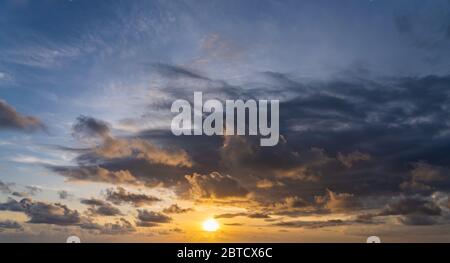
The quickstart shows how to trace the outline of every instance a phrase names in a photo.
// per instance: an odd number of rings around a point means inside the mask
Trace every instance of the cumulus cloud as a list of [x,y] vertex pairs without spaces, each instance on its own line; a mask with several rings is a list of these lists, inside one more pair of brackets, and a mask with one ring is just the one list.
[[125,189],[122,187],[118,187],[115,189],[113,188],[107,189],[105,195],[107,200],[117,205],[123,204],[124,203],[128,203],[133,205],[137,207],[153,204],[153,203],[161,201],[162,200],[158,198],[153,196],[141,193],[135,193],[129,192]]
[[28,199],[24,199],[20,201],[20,202],[24,208],[24,213],[30,218],[28,222],[35,224],[43,224],[68,225],[72,225],[76,224],[80,222],[80,215],[78,211],[69,209],[67,206],[57,203],[53,204],[49,204],[42,202],[34,202]]
[[195,198],[217,198],[242,197],[246,197],[249,191],[240,185],[238,181],[232,177],[228,175],[223,175],[217,172],[215,172],[205,175],[195,173],[191,175],[186,175],[186,179],[187,179],[190,185],[191,195]]
[[172,147],[168,149],[157,146],[149,141],[141,138],[116,138],[111,135],[109,125],[102,121],[84,116],[79,118],[73,129],[74,136],[85,138],[99,138],[100,140],[98,144],[82,151],[76,158],[77,166],[67,166],[47,165],[49,169],[73,181],[85,181],[104,182],[116,184],[137,184],[149,186],[153,185],[176,185],[184,181],[184,175],[192,168],[193,163],[185,150]]
[[39,129],[43,129],[44,125],[42,123],[38,118],[30,116],[25,116],[17,112],[14,108],[9,105],[4,101],[0,99],[0,130],[5,129],[11,129],[29,131],[33,131]]
[[66,226],[69,225],[75,225],[80,222],[81,218],[78,211],[69,209],[68,207],[62,204],[56,203],[52,204],[41,202],[35,202],[27,198],[25,198],[18,202],[13,199],[9,199],[6,203],[0,203],[0,211],[7,211],[22,212],[26,214],[29,218],[28,223],[39,224],[50,224]]
[[88,213],[93,216],[116,216],[121,215],[121,211],[120,210],[109,203],[99,199],[92,198],[90,199],[81,199],[80,203],[90,206],[88,209]]
[[137,225],[141,227],[151,227],[156,226],[162,223],[168,223],[172,220],[170,217],[158,212],[150,211],[143,209],[145,210],[138,210],[138,215],[137,219],[138,219]]
[[[127,220],[123,218],[118,219],[117,222],[101,224],[94,222],[91,217],[82,217],[77,210],[73,210],[62,204],[56,203],[48,203],[36,201],[26,198],[23,199],[19,202],[10,198],[6,203],[0,203],[0,211],[4,211],[23,212],[29,219],[26,223],[35,224],[49,224],[61,226],[76,226],[86,230],[93,231],[96,233],[111,235],[120,234],[127,234],[135,231],[134,226]],[[80,202],[89,206],[88,213],[90,216],[97,215],[103,216],[120,215],[120,213],[105,202],[97,199],[84,199]]]

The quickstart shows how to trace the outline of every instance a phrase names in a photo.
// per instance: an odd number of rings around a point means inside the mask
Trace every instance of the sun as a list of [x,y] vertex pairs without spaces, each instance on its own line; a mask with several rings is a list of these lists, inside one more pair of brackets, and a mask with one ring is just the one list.
[[214,219],[207,219],[202,223],[202,227],[204,231],[210,232],[214,232],[218,230],[220,226],[218,222]]

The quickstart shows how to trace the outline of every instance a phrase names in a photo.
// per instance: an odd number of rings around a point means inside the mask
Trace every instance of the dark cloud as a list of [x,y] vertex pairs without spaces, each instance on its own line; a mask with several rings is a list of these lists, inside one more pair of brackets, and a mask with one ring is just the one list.
[[105,195],[107,200],[115,204],[120,205],[118,204],[128,203],[133,205],[137,207],[147,205],[153,204],[156,202],[162,201],[158,198],[150,195],[139,193],[135,193],[129,192],[125,189],[121,187],[117,187],[116,189],[112,188],[106,190],[106,194]]
[[4,101],[0,99],[0,130],[5,129],[11,129],[29,131],[33,131],[38,129],[42,129],[45,127],[42,123],[38,118],[29,116],[24,116],[17,112],[14,108],[9,105]]
[[67,225],[74,225],[79,223],[81,218],[78,211],[69,209],[67,206],[58,203],[52,204],[41,202],[34,202],[29,199],[22,199],[20,202],[23,208],[26,215],[30,218],[28,223],[39,224],[50,224],[66,226]]
[[388,204],[378,215],[384,216],[389,215],[408,215],[415,214],[422,215],[437,216],[441,215],[442,211],[440,207],[433,202],[434,201],[424,199],[419,197],[406,197],[395,200]]
[[110,136],[110,129],[109,124],[101,120],[96,119],[88,116],[80,116],[75,123],[72,128],[74,137],[80,139],[102,138],[106,138]]
[[81,223],[80,226],[83,229],[87,230],[106,235],[120,235],[129,234],[135,232],[136,230],[133,224],[124,218],[120,218],[120,219],[113,223],[106,223],[102,225],[91,221],[92,220],[85,220],[87,221]]
[[49,169],[73,181],[85,181],[106,182],[116,184],[138,184],[150,186],[163,184],[169,186],[177,185],[181,182],[185,183],[184,174],[191,172],[193,163],[185,150],[173,147],[164,148],[154,144],[148,140],[140,138],[115,138],[109,134],[109,127],[101,121],[86,117],[80,117],[74,127],[75,134],[80,134],[86,137],[95,137],[95,133],[101,140],[97,145],[91,148],[84,150],[75,160],[78,165],[74,166],[48,166]]
[[282,227],[295,228],[301,228],[314,229],[328,227],[333,227],[350,225],[355,224],[355,223],[356,222],[337,219],[333,220],[319,221],[307,221],[295,220],[297,221],[279,222],[273,224],[273,225]]
[[326,194],[316,196],[307,201],[297,196],[290,196],[285,198],[280,201],[265,206],[267,211],[274,214],[292,217],[311,215],[323,215],[333,213],[349,213],[364,209],[360,199],[352,194],[348,193],[336,193],[326,188]]
[[81,218],[78,211],[69,209],[67,206],[58,203],[52,204],[41,202],[35,202],[27,198],[25,198],[18,202],[13,199],[10,199],[5,203],[0,204],[0,211],[7,211],[22,212],[26,214],[29,218],[28,223],[39,224],[50,224],[66,226],[67,225],[75,225],[79,223]]
[[399,220],[402,224],[407,225],[434,225],[438,223],[438,222],[437,218],[430,216],[423,215],[417,214],[411,214],[413,215],[404,216],[400,217]]
[[444,184],[449,183],[449,180],[446,175],[448,173],[448,169],[438,166],[431,165],[425,162],[421,161],[413,164],[412,169],[410,173],[410,178],[406,181],[401,184],[400,188],[406,192],[413,193],[429,193],[433,192],[436,188],[440,187]]
[[120,215],[120,212],[106,202],[96,199],[84,199],[80,202],[91,207],[88,210],[89,217],[82,217],[77,210],[73,210],[62,204],[56,203],[48,203],[33,201],[27,198],[24,198],[19,202],[13,199],[9,199],[6,203],[0,203],[0,211],[8,211],[21,212],[28,216],[29,219],[26,223],[35,224],[49,224],[63,226],[76,226],[86,230],[93,231],[97,233],[112,235],[115,234],[124,234],[134,232],[135,228],[130,222],[123,218],[119,219],[114,223],[101,224],[94,222],[90,216],[116,216]]
[[373,219],[388,216],[395,216],[400,223],[407,225],[431,225],[435,224],[448,223],[446,218],[442,217],[443,213],[442,209],[434,200],[418,196],[404,196],[395,198],[385,205],[379,212],[370,214],[363,214],[358,217],[359,221],[364,222],[373,222]]
[[341,153],[338,153],[337,159],[344,165],[349,168],[351,168],[355,163],[363,161],[367,161],[371,159],[370,155],[364,153],[358,152],[360,151],[356,151],[346,155]]
[[245,217],[256,219],[266,219],[270,218],[270,215],[263,213],[247,213],[243,212],[245,213],[229,213],[216,215],[215,218],[219,219],[222,218],[229,218],[242,217],[240,216]]
[[190,212],[195,210],[192,208],[183,208],[179,206],[177,205],[179,204],[174,204],[170,206],[164,209],[163,208],[163,213],[170,214],[180,214]]
[[248,190],[241,186],[237,180],[232,177],[228,175],[223,175],[217,172],[213,172],[213,173],[206,175],[197,174],[195,173],[191,175],[186,175],[186,178],[191,186],[190,190],[191,194],[194,198],[217,198],[240,197],[245,197],[249,192]]
[[81,199],[80,203],[90,206],[88,210],[88,213],[93,216],[116,216],[121,215],[121,211],[120,210],[109,203],[99,199],[92,198],[90,199]]
[[24,208],[23,204],[19,202],[14,199],[10,198],[8,198],[8,200],[4,203],[0,203],[0,211],[7,211],[20,212],[24,212]]
[[144,210],[138,210],[138,215],[137,219],[138,219],[137,225],[141,227],[152,227],[162,223],[169,223],[172,219],[168,216],[164,215],[164,214],[152,211]]

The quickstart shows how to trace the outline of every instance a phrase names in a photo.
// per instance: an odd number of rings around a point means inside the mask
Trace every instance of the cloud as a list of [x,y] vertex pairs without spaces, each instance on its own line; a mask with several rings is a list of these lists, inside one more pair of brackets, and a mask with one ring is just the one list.
[[399,220],[402,224],[407,225],[420,225],[418,226],[425,225],[434,225],[438,223],[437,219],[434,217],[424,215],[420,215],[412,214],[411,215],[405,216],[400,217]]
[[4,101],[0,99],[0,130],[4,129],[8,129],[28,131],[33,131],[44,128],[44,126],[38,118],[30,116],[25,116],[17,112],[14,108],[9,105]]
[[192,163],[189,158],[186,152],[181,150],[173,151],[166,150],[159,148],[147,141],[139,139],[121,139],[107,138],[101,146],[97,147],[94,151],[97,155],[107,158],[115,158],[134,157],[134,158],[147,160],[152,163],[159,164],[163,164],[171,166],[191,167]]
[[270,218],[270,215],[263,213],[251,213],[243,212],[241,213],[230,213],[220,214],[215,216],[216,219],[225,218],[230,218],[241,217],[246,217],[256,219],[266,219]]
[[137,207],[153,204],[153,203],[161,201],[162,200],[158,198],[150,195],[142,194],[138,194],[126,191],[125,189],[121,187],[117,187],[116,189],[112,188],[106,190],[106,194],[105,195],[107,200],[117,205],[123,204],[124,203],[128,203],[133,205]]
[[22,204],[14,199],[10,198],[8,198],[8,200],[4,203],[0,203],[0,211],[6,211],[19,212],[23,212],[24,210],[24,208]]
[[116,184],[135,184],[139,182],[129,171],[125,170],[114,171],[110,171],[104,168],[97,166],[75,166],[71,167],[57,166],[48,166],[52,171],[57,173],[65,177],[70,181],[85,181],[102,182],[106,182]]
[[139,138],[114,138],[110,133],[109,125],[102,121],[83,116],[79,118],[77,122],[74,126],[74,133],[76,137],[89,138],[100,138],[99,144],[88,149],[84,149],[76,158],[77,166],[62,166],[52,165],[46,166],[51,170],[73,181],[83,181],[106,182],[116,184],[139,184],[148,186],[155,185],[176,185],[184,181],[184,174],[189,171],[193,164],[186,151],[172,147],[169,149],[164,149],[154,144],[147,140]]
[[138,219],[137,225],[141,227],[152,227],[162,223],[169,223],[172,219],[168,216],[164,215],[164,214],[152,211],[144,210],[138,210],[138,215],[137,219]]
[[338,219],[333,219],[335,220],[317,221],[303,221],[299,220],[293,221],[279,222],[272,224],[275,226],[294,228],[300,228],[313,229],[329,227],[333,227],[351,225],[355,223],[356,222]]
[[93,216],[116,216],[121,215],[121,210],[113,206],[109,203],[99,199],[90,198],[92,199],[81,199],[80,203],[90,206],[88,209],[88,213]]
[[22,212],[26,214],[29,218],[28,223],[37,224],[51,224],[64,226],[71,225],[75,225],[80,222],[81,218],[78,211],[69,209],[67,206],[58,203],[52,204],[41,202],[35,202],[30,199],[25,198],[18,202],[13,199],[9,199],[6,203],[0,203],[0,211],[7,211]]
[[136,230],[132,223],[128,221],[128,220],[124,218],[120,218],[120,219],[113,223],[106,223],[102,225],[91,221],[92,220],[86,220],[79,225],[83,229],[97,232],[98,233],[106,235],[120,235],[129,234],[135,232]]
[[406,215],[417,214],[422,215],[437,216],[441,215],[442,211],[440,207],[436,205],[433,201],[417,197],[404,197],[393,201],[386,206],[379,214],[380,216],[395,215]]
[[421,161],[413,164],[413,168],[411,171],[411,175],[409,180],[404,182],[400,185],[400,188],[406,191],[413,192],[431,192],[437,185],[445,183],[445,181],[450,181],[443,175],[447,172],[442,167],[431,165],[425,162]]
[[357,209],[361,207],[361,203],[353,194],[345,193],[336,193],[330,190],[327,190],[327,195],[323,196],[316,197],[316,201],[319,205],[323,205],[323,207],[333,212],[351,211]]
[[100,138],[104,139],[110,137],[110,128],[109,124],[101,120],[96,119],[92,117],[86,116],[79,116],[76,121],[72,128],[73,133],[72,133],[75,138],[82,139]]
[[27,223],[40,224],[52,224],[65,226],[68,225],[72,225],[76,224],[80,222],[80,216],[78,211],[69,209],[67,206],[57,203],[53,204],[49,204],[42,202],[34,202],[28,199],[23,199],[19,202],[23,205],[25,214],[31,219]]
[[195,173],[191,175],[186,175],[186,179],[189,182],[191,195],[195,198],[213,198],[221,199],[219,198],[240,197],[246,197],[249,191],[240,185],[238,181],[228,175],[222,175],[218,172],[214,172],[207,175],[203,175]]
[[4,231],[5,230],[19,230],[23,229],[23,226],[19,223],[15,221],[10,220],[6,220],[4,221],[0,221],[0,232]]
[[180,214],[190,212],[195,210],[192,208],[183,208],[179,206],[177,205],[179,204],[172,204],[172,205],[164,209],[163,208],[163,213],[170,214]]
[[[49,224],[61,226],[76,226],[86,230],[94,231],[97,233],[105,234],[109,235],[130,233],[135,231],[134,227],[130,222],[123,218],[119,219],[114,223],[110,223],[100,224],[93,221],[91,217],[82,217],[77,210],[73,210],[62,204],[56,203],[49,203],[33,201],[31,199],[25,198],[19,202],[10,198],[6,203],[0,203],[0,211],[6,211],[21,212],[28,216],[29,220],[26,223],[35,224]],[[83,199],[81,203],[91,206],[88,212],[90,215],[99,216],[97,215],[103,216],[120,215],[120,213],[105,202],[97,199]]]

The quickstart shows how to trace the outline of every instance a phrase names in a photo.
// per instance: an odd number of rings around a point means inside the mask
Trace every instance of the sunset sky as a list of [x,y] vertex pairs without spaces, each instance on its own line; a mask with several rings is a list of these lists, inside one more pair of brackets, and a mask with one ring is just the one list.
[[[334,1],[262,0],[136,0],[132,1],[76,0],[0,0],[0,242],[64,242],[69,235],[77,235],[85,242],[364,242],[367,237],[375,235],[388,242],[450,242],[450,1],[446,0],[350,0]],[[202,92],[205,99],[280,100],[280,141],[275,147],[261,147],[259,136],[174,136],[170,130],[172,102],[178,99],[192,100],[195,91]]]

